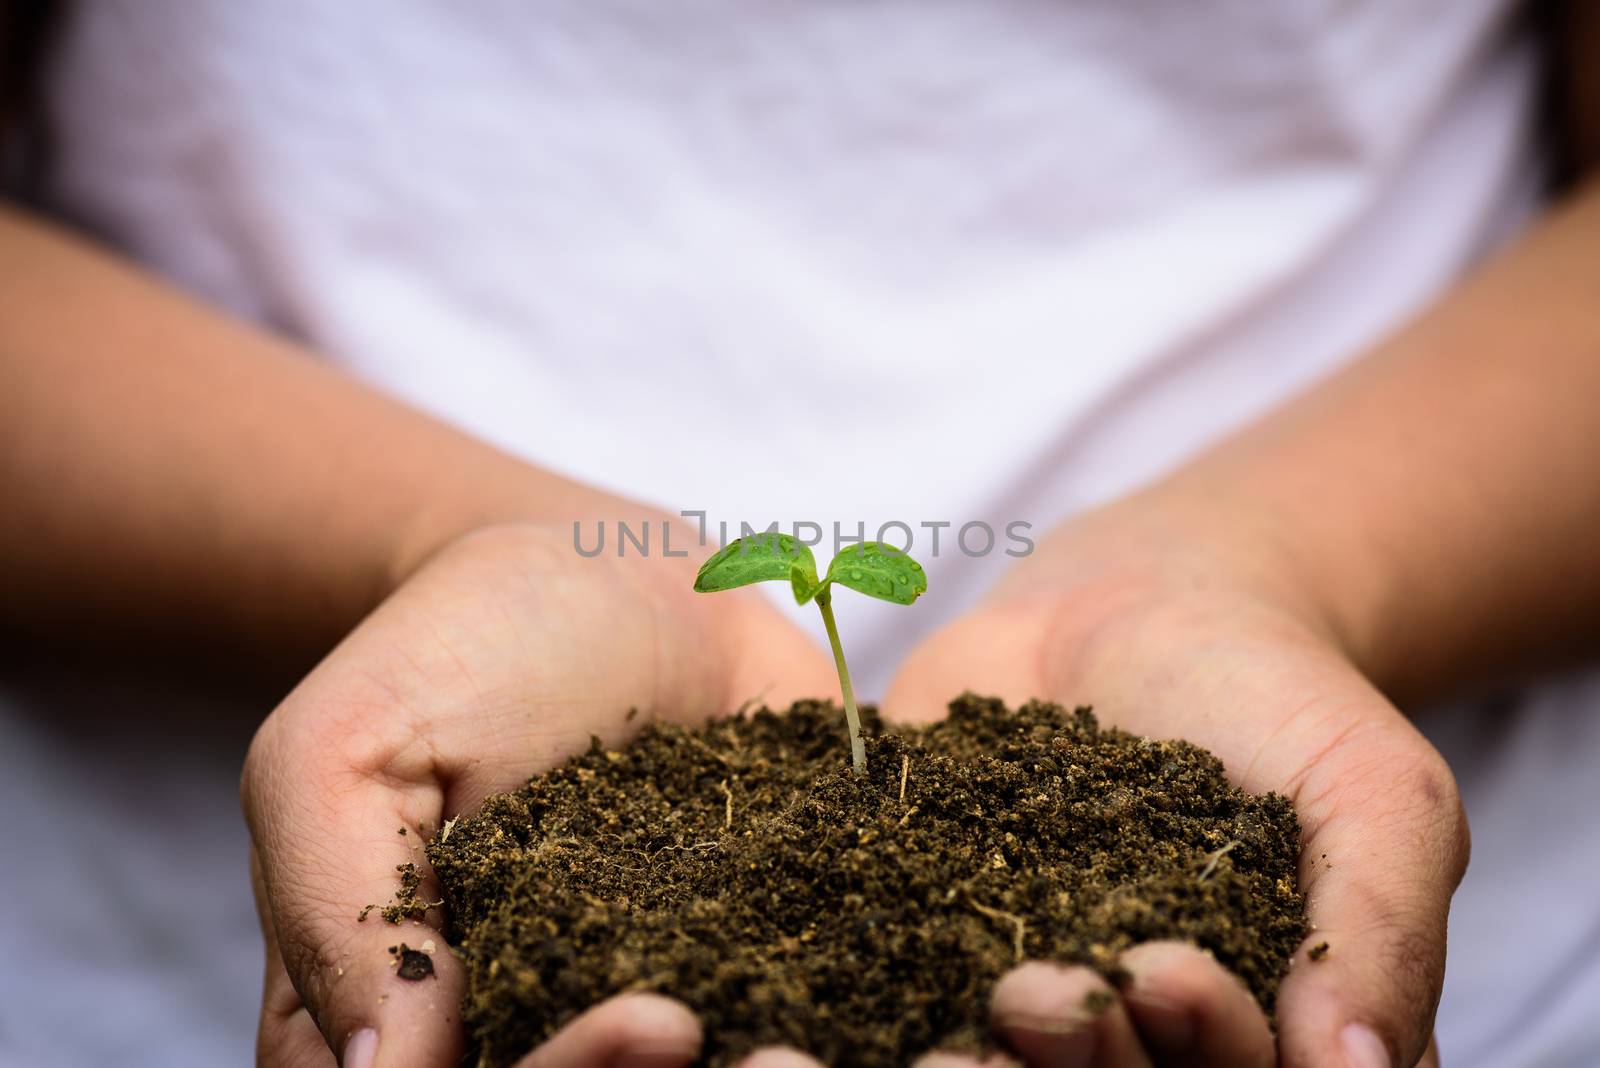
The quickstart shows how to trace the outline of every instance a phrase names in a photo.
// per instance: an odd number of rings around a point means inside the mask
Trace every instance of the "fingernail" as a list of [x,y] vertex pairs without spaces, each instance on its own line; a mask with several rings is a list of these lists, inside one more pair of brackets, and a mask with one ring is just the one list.
[[374,1062],[379,1043],[379,1036],[376,1030],[367,1027],[353,1035],[346,1045],[341,1062],[342,1068],[370,1068]]
[[1099,1041],[1097,1028],[1092,1024],[1085,1026],[1083,1021],[1036,1021],[1024,1024],[1014,1018],[1008,1022],[996,1020],[996,1026],[1025,1063],[1054,1065],[1060,1068],[1084,1068],[1094,1062]]
[[1364,1025],[1350,1024],[1345,1027],[1340,1037],[1345,1059],[1346,1068],[1391,1068],[1391,1061],[1387,1048],[1373,1031]]
[[820,1068],[815,1060],[793,1049],[774,1047],[768,1047],[757,1050],[740,1062],[739,1068]]
[[686,1046],[681,1043],[658,1046],[632,1046],[619,1051],[607,1062],[607,1068],[680,1068],[695,1061],[699,1051],[698,1046]]
[[942,1051],[935,1051],[923,1055],[913,1063],[913,1068],[984,1068],[975,1057]]

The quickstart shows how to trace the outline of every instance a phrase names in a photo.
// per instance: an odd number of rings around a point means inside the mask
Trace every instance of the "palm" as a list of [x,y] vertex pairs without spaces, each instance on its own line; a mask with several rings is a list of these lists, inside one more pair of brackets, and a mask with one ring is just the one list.
[[343,1049],[354,1033],[378,1031],[386,1065],[447,1066],[459,1059],[460,1036],[453,1011],[462,990],[460,968],[448,953],[435,954],[438,984],[393,983],[387,948],[403,938],[414,946],[437,932],[355,920],[364,905],[388,900],[395,887],[395,866],[420,859],[418,834],[580,751],[596,734],[614,745],[651,719],[700,720],[765,691],[776,699],[819,691],[830,675],[823,655],[756,600],[734,598],[712,607],[691,598],[688,578],[670,564],[651,560],[631,567],[583,559],[545,532],[508,530],[460,544],[429,566],[355,631],[267,720],[252,748],[243,790],[253,835],[270,959],[260,1056],[268,1064],[334,1063],[328,1048]]
[[[908,660],[885,705],[890,713],[918,719],[937,714],[942,702],[963,689],[996,693],[1013,701],[1039,696],[1069,704],[1093,704],[1104,722],[1153,737],[1184,737],[1212,750],[1246,790],[1283,792],[1296,804],[1305,832],[1300,876],[1318,938],[1341,948],[1316,967],[1293,969],[1280,994],[1279,1041],[1284,1065],[1340,1064],[1335,1009],[1352,991],[1384,985],[1410,1000],[1402,1014],[1422,1022],[1421,1042],[1433,1011],[1440,967],[1429,947],[1443,945],[1444,909],[1464,861],[1460,815],[1448,769],[1420,735],[1324,641],[1254,600],[1180,584],[1082,584],[1005,598],[936,634]],[[1251,1003],[1206,992],[1205,965],[1172,954],[1163,964],[1169,984],[1192,992],[1196,1012],[1216,1015],[1213,1059],[1220,1064],[1272,1064],[1265,1022]],[[1374,930],[1420,919],[1432,937],[1385,938]],[[1127,1014],[1134,1032],[1141,1021],[1137,999],[1129,999]],[[1095,1064],[1148,1064],[1133,1050],[1125,1060],[1101,1059]],[[1430,870],[1445,874],[1429,884],[1403,877]],[[1394,987],[1396,973],[1410,980]]]

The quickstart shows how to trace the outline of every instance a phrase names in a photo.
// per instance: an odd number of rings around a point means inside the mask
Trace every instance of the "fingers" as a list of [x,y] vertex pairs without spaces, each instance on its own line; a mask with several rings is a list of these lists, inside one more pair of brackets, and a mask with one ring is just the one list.
[[1005,1042],[1026,1064],[1042,1068],[1154,1068],[1143,1050],[1121,1001],[1103,979],[1089,969],[1029,961],[1010,972],[996,985],[991,1010],[992,1025]]
[[259,1068],[335,1068],[337,1062],[325,1039],[294,989],[275,949],[270,954],[256,1045],[256,1063]]
[[[1120,997],[1092,970],[1041,963],[1027,963],[1007,975],[996,988],[991,1018],[998,1033],[1028,1066],[1075,1068],[1273,1068],[1276,1050],[1265,1017],[1247,989],[1218,963],[1190,945],[1151,942],[1127,952],[1121,960],[1130,977]],[[970,1068],[970,1059],[952,1060],[947,1068]]]
[[256,1046],[256,1065],[261,1068],[336,1068],[335,1058],[290,980],[284,966],[262,893],[258,861],[252,848],[251,857],[251,875],[264,942],[265,968],[262,1003]]
[[1159,941],[1138,946],[1122,955],[1121,964],[1131,977],[1121,991],[1128,1016],[1156,1066],[1183,1066],[1187,1068],[1272,1068],[1276,1058],[1274,1041],[1265,1016],[1247,988],[1220,964],[1191,945]]
[[[682,1004],[653,994],[630,994],[616,997],[581,1014],[545,1043],[518,1062],[514,1068],[678,1068],[691,1064],[699,1055],[702,1038],[699,1022]],[[775,1064],[769,1068],[789,1068]]]
[[1397,721],[1348,730],[1320,753],[1294,795],[1309,833],[1302,850],[1301,877],[1315,929],[1306,945],[1328,944],[1316,962],[1301,952],[1284,984],[1278,1003],[1283,1064],[1288,1068],[1397,1068],[1418,1063],[1426,1051],[1443,977],[1448,903],[1465,867],[1467,844],[1465,824],[1452,776],[1441,758],[1405,724]]
[[[410,919],[393,926],[374,913],[359,921],[364,905],[389,901],[400,883],[396,867],[420,862],[417,809],[430,804],[419,792],[397,792],[384,783],[352,771],[334,774],[299,751],[295,760],[271,761],[252,786],[251,824],[261,856],[262,888],[273,905],[267,915],[282,965],[269,971],[261,1038],[262,1064],[285,1068],[318,1062],[305,1054],[311,1026],[345,1068],[446,1068],[460,1057],[458,1007],[465,984],[461,966],[436,930]],[[391,948],[403,943],[425,957],[411,959],[407,973],[432,972],[413,979],[403,977]],[[419,899],[433,901],[436,889],[424,882],[418,889]],[[300,772],[283,780],[279,773],[289,767]]]
[[[992,1015],[996,1032],[1032,1068],[1272,1068],[1276,1060],[1273,1039],[1263,1014],[1247,989],[1213,959],[1193,947],[1176,943],[1149,943],[1130,951],[1121,959],[1131,978],[1120,997],[1092,970],[1035,962],[1014,970],[996,986]],[[1017,1063],[998,1053],[985,1057],[935,1050],[916,1060],[914,1068],[999,1068]],[[741,1062],[741,1068],[818,1068],[814,1060],[791,1050],[764,1050]]]

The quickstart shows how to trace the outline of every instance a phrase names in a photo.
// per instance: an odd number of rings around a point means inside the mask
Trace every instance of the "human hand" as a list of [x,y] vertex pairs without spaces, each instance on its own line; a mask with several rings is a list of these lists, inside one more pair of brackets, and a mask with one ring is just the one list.
[[[344,1068],[451,1068],[462,1056],[458,1010],[464,974],[432,922],[394,927],[375,916],[356,921],[365,905],[388,901],[396,888],[395,866],[420,860],[420,833],[586,748],[594,734],[613,746],[652,719],[696,722],[759,695],[781,708],[792,698],[829,692],[833,672],[822,652],[756,596],[730,593],[713,606],[691,592],[693,569],[679,560],[581,558],[561,535],[544,527],[501,527],[470,535],[442,550],[340,644],[263,723],[247,758],[241,794],[253,841],[252,871],[268,954],[257,1063],[270,1068],[342,1064]],[[601,1005],[576,1020],[523,1062],[527,1068],[687,1064],[699,1053],[699,1026],[687,1009],[662,997],[629,994]],[[435,941],[434,978],[408,983],[395,976],[387,946]],[[420,900],[437,899],[436,887],[424,880]]]
[[[1314,965],[1300,952],[1278,995],[1276,1044],[1264,1016],[1241,983],[1196,948],[1174,943],[1150,943],[1126,953],[1122,963],[1132,978],[1105,1012],[1089,1016],[1081,1010],[1090,991],[1113,992],[1089,969],[1027,963],[1000,982],[991,1007],[996,1027],[1029,1065],[1132,1068],[1160,1065],[1308,1068],[1394,1068],[1438,1064],[1429,1038],[1443,974],[1447,909],[1468,857],[1468,835],[1452,774],[1437,752],[1349,661],[1284,575],[1130,504],[1068,525],[1013,571],[982,607],[934,635],[909,657],[884,703],[885,715],[907,719],[937,718],[950,698],[967,688],[1016,702],[1033,697],[1094,706],[1103,723],[1159,738],[1186,737],[1220,756],[1234,782],[1252,792],[1278,791],[1293,800],[1304,830],[1300,876],[1317,942],[1328,941],[1332,952]],[[972,1064],[939,1054],[938,1064]]]

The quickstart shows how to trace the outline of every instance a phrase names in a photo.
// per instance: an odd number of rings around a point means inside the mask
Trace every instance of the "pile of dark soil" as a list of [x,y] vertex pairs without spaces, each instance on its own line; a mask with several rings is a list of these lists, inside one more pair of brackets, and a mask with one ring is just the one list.
[[484,1066],[506,1066],[579,1012],[622,990],[651,990],[682,999],[705,1023],[707,1064],[722,1065],[761,1045],[792,1044],[835,1066],[900,1066],[928,1048],[982,1049],[988,1042],[986,1007],[993,983],[1023,957],[1087,963],[1114,979],[1119,951],[1149,939],[1184,938],[1207,949],[1242,978],[1270,1013],[1281,973],[1306,930],[1302,900],[1294,887],[1299,830],[1290,804],[1280,796],[1252,796],[1228,786],[1219,760],[1189,743],[1150,740],[1099,727],[1089,710],[1034,703],[1012,713],[996,701],[965,696],[941,723],[868,739],[869,774],[852,775],[837,708],[800,702],[785,716],[766,711],[694,730],[654,726],[621,753],[599,746],[439,832],[426,851],[441,882],[452,940],[466,961],[470,982],[463,1020]]

